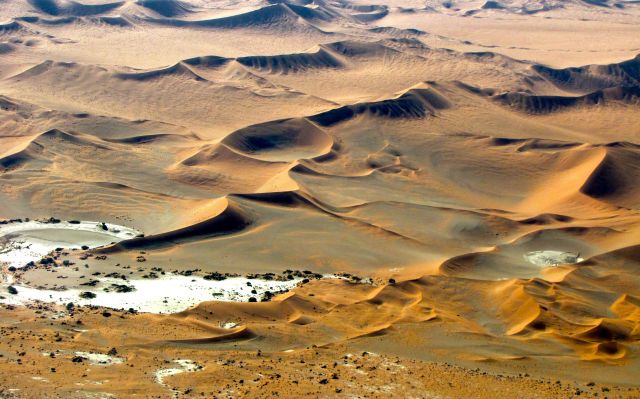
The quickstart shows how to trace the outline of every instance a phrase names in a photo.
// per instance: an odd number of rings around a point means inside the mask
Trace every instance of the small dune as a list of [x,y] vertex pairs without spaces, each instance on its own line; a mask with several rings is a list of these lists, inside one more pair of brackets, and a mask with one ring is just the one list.
[[607,65],[592,65],[560,69],[551,68],[543,65],[537,65],[533,66],[533,70],[556,85],[567,90],[591,92],[613,87],[630,87],[637,86],[640,81],[640,54],[634,58],[618,63],[614,63]]
[[135,3],[150,10],[164,17],[175,17],[184,15],[192,12],[191,7],[188,3],[184,3],[178,0],[139,0]]
[[172,18],[147,18],[146,20],[152,23],[180,27],[192,27],[216,29],[230,29],[251,28],[276,27],[280,29],[309,31],[308,30],[320,33],[324,32],[315,26],[305,18],[313,19],[314,13],[310,10],[311,15],[299,15],[291,6],[284,4],[277,4],[268,6],[241,14],[218,18],[199,20],[191,20]]
[[114,2],[99,4],[86,4],[69,0],[28,0],[28,3],[38,11],[53,16],[80,16],[95,15],[107,13],[120,7],[125,3],[123,2]]
[[297,120],[293,119],[272,122],[260,125],[256,125],[239,130],[226,137],[222,142],[237,151],[259,159],[274,161],[291,161],[303,158],[308,158],[326,153],[333,143],[329,136],[316,126],[304,119]]
[[495,96],[495,100],[501,103],[528,113],[535,114],[542,114],[556,111],[571,107],[586,106],[603,105],[609,102],[619,102],[629,104],[636,104],[640,102],[640,89],[636,87],[611,87],[605,89],[590,93],[586,95],[577,97],[563,96],[537,96],[520,93],[506,93]]
[[107,253],[116,251],[125,250],[151,248],[159,248],[197,240],[202,240],[208,238],[236,233],[250,227],[253,222],[251,216],[244,211],[239,206],[228,200],[225,200],[226,203],[221,210],[219,214],[214,216],[207,220],[179,229],[160,234],[147,236],[123,241],[111,247],[106,248],[103,252]]

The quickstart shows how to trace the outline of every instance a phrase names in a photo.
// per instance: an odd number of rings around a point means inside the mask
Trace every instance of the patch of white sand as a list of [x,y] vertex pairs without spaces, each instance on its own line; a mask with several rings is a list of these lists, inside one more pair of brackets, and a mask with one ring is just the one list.
[[551,250],[543,250],[539,251],[535,251],[529,252],[523,255],[524,259],[533,264],[539,266],[547,267],[548,266],[556,266],[566,264],[573,264],[581,262],[584,260],[579,253]]
[[75,355],[85,358],[89,361],[90,364],[95,365],[108,365],[121,364],[126,360],[124,358],[113,356],[106,354],[86,352],[75,352]]
[[[116,309],[131,309],[145,313],[176,313],[187,309],[202,302],[213,300],[246,302],[253,298],[257,301],[261,300],[267,292],[276,293],[294,288],[303,278],[284,281],[260,280],[241,277],[229,278],[221,281],[209,280],[199,277],[168,274],[156,279],[121,280],[110,278],[101,279],[101,283],[98,287],[76,288],[64,290],[39,289],[14,283],[10,272],[3,276],[4,283],[0,282],[0,303],[16,305],[26,305],[36,302],[63,304],[73,303],[80,306],[98,306]],[[37,261],[57,248],[73,249],[85,246],[93,248],[135,237],[140,232],[127,227],[109,224],[104,225],[100,222],[87,222],[71,223],[67,221],[56,223],[37,221],[26,221],[0,225],[0,263],[18,268],[23,267],[30,261]],[[105,292],[102,288],[111,284],[126,284],[133,289],[129,292]],[[94,293],[96,298],[81,298],[80,294],[88,291]],[[18,294],[10,294],[7,287],[12,283]],[[233,328],[233,322],[223,328]]]
[[190,360],[186,359],[177,359],[172,362],[177,364],[179,367],[160,369],[155,372],[155,378],[158,384],[165,386],[167,385],[164,382],[164,378],[174,375],[186,372],[193,372],[199,369],[199,366],[194,362]]
[[[150,313],[174,313],[182,311],[202,302],[214,300],[221,301],[237,301],[246,302],[252,297],[259,301],[267,291],[275,293],[293,288],[303,279],[299,278],[285,281],[272,281],[235,277],[220,281],[212,280],[206,280],[200,277],[167,274],[158,279],[147,279],[129,280],[125,283],[134,288],[134,291],[121,293],[102,291],[100,287],[87,287],[91,289],[45,290],[26,286],[14,285],[18,293],[14,295],[3,292],[4,299],[0,299],[0,303],[19,305],[24,305],[38,301],[48,303],[66,304],[71,302],[77,305],[88,306],[88,305],[99,306],[115,309],[134,309],[139,312]],[[113,283],[123,284],[123,280],[113,279],[102,279],[107,286]],[[95,298],[81,298],[80,293],[90,291],[96,294]],[[255,295],[252,290],[256,291]]]
[[17,268],[23,267],[28,263],[32,261],[36,262],[57,248],[79,248],[83,246],[93,248],[135,237],[141,233],[128,227],[108,223],[104,225],[100,222],[81,221],[80,223],[71,223],[67,221],[62,221],[58,223],[47,223],[39,221],[29,221],[27,222],[16,222],[0,225],[0,262]]

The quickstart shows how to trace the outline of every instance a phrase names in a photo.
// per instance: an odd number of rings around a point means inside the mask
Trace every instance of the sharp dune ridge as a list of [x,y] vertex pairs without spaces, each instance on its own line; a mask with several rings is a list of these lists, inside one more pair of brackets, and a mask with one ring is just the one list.
[[0,24],[0,32],[4,34],[22,30],[28,30],[25,26],[21,24],[17,21],[13,20],[14,21],[3,22],[5,23]]
[[257,9],[233,15],[216,18],[199,19],[187,18],[202,12],[202,8],[192,6],[182,1],[162,1],[148,0],[133,2],[115,2],[103,4],[87,4],[71,1],[43,0],[33,0],[28,3],[37,11],[48,17],[44,19],[25,17],[32,23],[50,23],[63,24],[83,20],[78,18],[90,16],[100,16],[106,18],[124,18],[128,21],[135,21],[135,25],[147,23],[180,27],[219,29],[274,27],[281,29],[302,29],[324,34],[330,34],[321,29],[324,25],[337,22],[366,23],[380,19],[387,15],[388,11],[384,6],[360,7],[352,7],[337,3],[329,5],[325,3],[313,8],[291,2],[276,2]]
[[614,87],[596,91],[586,95],[574,97],[566,96],[538,96],[519,93],[504,93],[496,96],[495,100],[511,107],[530,113],[538,114],[557,111],[567,107],[588,106],[602,104],[608,102],[620,102],[637,105],[640,95],[640,89],[636,86],[628,87]]
[[[376,43],[364,43],[353,41],[339,41],[319,45],[306,52],[300,53],[283,54],[270,56],[248,56],[233,58],[229,58],[212,55],[186,59],[172,66],[152,71],[139,72],[139,76],[155,76],[155,73],[178,73],[182,71],[186,64],[192,67],[207,69],[217,69],[228,65],[233,61],[251,69],[268,74],[279,74],[302,73],[308,70],[319,69],[340,69],[349,67],[349,58],[364,56],[377,56],[385,52],[397,52],[393,48],[387,47],[384,42]],[[132,77],[138,76],[132,73]]]
[[0,249],[0,398],[86,397],[428,397],[637,397],[640,331],[640,188],[640,46],[637,1],[416,1],[286,0],[212,2],[199,0],[5,0],[0,10]]
[[177,0],[140,0],[135,3],[150,10],[164,17],[174,17],[184,15],[193,12],[192,7],[187,3]]
[[540,65],[536,65],[532,68],[543,77],[551,81],[560,87],[569,90],[591,90],[596,91],[618,86],[638,86],[640,79],[640,53],[635,58],[618,63],[614,63],[606,65],[592,65],[579,67],[560,69],[556,69]]
[[54,26],[75,25],[80,26],[85,25],[90,26],[94,25],[96,26],[105,25],[123,28],[133,28],[135,25],[132,18],[127,16],[113,15],[115,16],[103,15],[88,15],[84,16],[45,17],[33,16],[20,17],[16,18],[20,21],[26,22],[33,25]]
[[314,11],[286,4],[275,4],[242,14],[225,17],[200,20],[191,20],[164,18],[146,18],[145,21],[152,23],[180,27],[215,28],[223,29],[277,27],[278,29],[291,30],[309,30],[324,34],[329,34],[320,28],[314,25],[313,22],[318,19],[323,20],[326,16]]
[[121,1],[102,4],[83,4],[83,3],[70,0],[28,0],[28,3],[37,10],[43,13],[54,16],[68,15],[75,16],[80,16],[101,14],[109,12],[122,6],[125,2]]

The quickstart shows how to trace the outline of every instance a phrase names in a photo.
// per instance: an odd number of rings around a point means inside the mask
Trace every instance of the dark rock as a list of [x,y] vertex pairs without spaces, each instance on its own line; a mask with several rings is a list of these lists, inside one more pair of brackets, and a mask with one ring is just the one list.
[[203,277],[206,280],[210,280],[221,281],[226,279],[227,278],[226,276],[222,274],[217,272],[213,272],[213,273],[208,274]]
[[111,284],[111,287],[118,293],[124,293],[136,291],[134,287],[122,284]]
[[54,264],[55,262],[55,260],[53,258],[49,257],[45,258],[44,258],[39,261],[40,264],[45,265]]

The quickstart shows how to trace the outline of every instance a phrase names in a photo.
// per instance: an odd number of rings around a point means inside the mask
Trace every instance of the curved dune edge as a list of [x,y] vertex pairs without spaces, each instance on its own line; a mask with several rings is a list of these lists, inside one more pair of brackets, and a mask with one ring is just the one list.
[[213,335],[201,338],[194,338],[180,339],[168,340],[165,342],[176,344],[206,344],[240,341],[255,338],[256,336],[250,329],[245,326],[242,326],[231,329],[230,331],[222,331],[218,330],[216,335]]
[[183,228],[167,232],[123,241],[108,247],[96,250],[97,252],[104,253],[109,253],[119,251],[146,248],[157,248],[211,238],[222,235],[230,234],[241,231],[249,227],[254,223],[250,213],[234,202],[228,199],[221,199],[217,207],[221,212],[208,219]]

